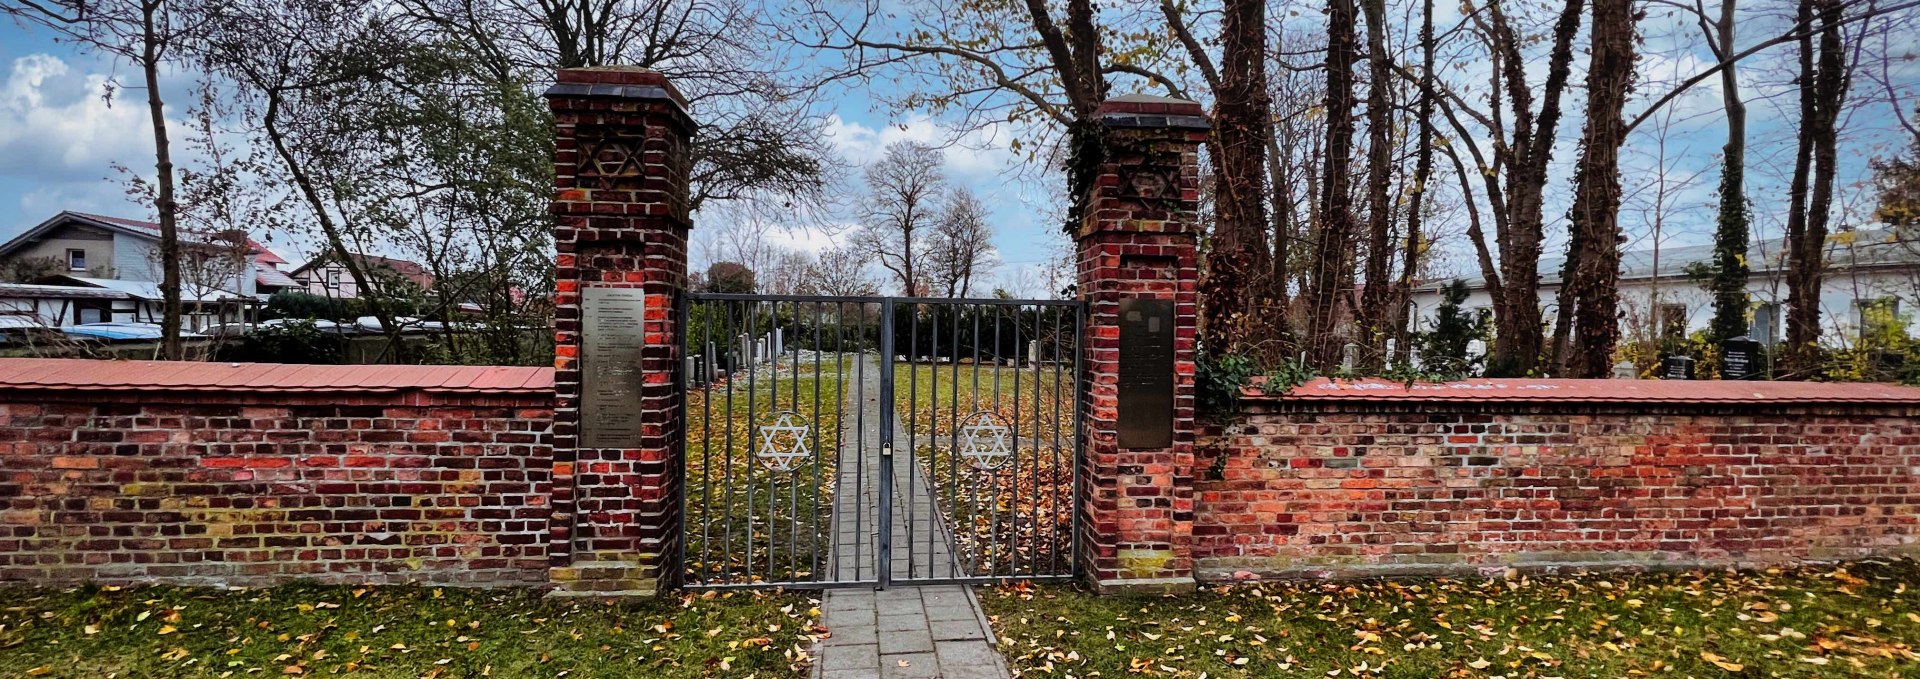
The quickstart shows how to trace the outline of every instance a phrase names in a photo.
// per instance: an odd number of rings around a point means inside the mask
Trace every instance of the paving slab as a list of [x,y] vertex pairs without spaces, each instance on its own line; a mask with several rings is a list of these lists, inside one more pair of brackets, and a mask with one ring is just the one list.
[[[958,585],[894,586],[882,591],[860,587],[827,590],[822,606],[823,622],[831,635],[817,646],[815,679],[881,678],[924,679],[1006,679],[1011,676],[993,643],[985,618],[970,588]],[[945,522],[933,508],[926,477],[910,462],[894,462],[873,454],[861,456],[856,443],[841,453],[833,518],[836,538],[831,563],[835,581],[879,580],[875,562],[880,540],[874,508],[878,506],[881,463],[896,463],[892,493],[894,519],[889,537],[894,549],[888,575],[897,579],[962,576]],[[879,368],[870,355],[863,370],[849,373],[862,380],[862,388],[849,393],[843,420],[847,442],[880,440]],[[907,440],[896,431],[896,441]]]

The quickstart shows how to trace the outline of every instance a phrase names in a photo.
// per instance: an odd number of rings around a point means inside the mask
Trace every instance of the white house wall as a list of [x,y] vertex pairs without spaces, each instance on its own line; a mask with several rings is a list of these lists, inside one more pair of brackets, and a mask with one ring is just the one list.
[[[1920,269],[1884,268],[1832,273],[1823,282],[1821,297],[1823,336],[1833,341],[1851,341],[1857,336],[1858,324],[1855,300],[1899,299],[1899,311],[1908,321],[1908,333],[1920,335],[1920,303]],[[1668,278],[1655,283],[1653,279],[1628,280],[1620,283],[1623,335],[1630,336],[1636,331],[1627,324],[1648,323],[1656,286],[1661,304],[1680,304],[1686,307],[1686,331],[1690,333],[1707,328],[1712,316],[1712,297],[1699,285],[1689,280]],[[1776,304],[1781,309],[1775,321],[1775,340],[1784,335],[1786,284],[1778,274],[1766,273],[1751,277],[1747,291],[1753,304]],[[1440,298],[1438,290],[1416,290],[1412,301],[1421,329],[1431,328]],[[1539,295],[1539,303],[1551,325],[1557,304],[1558,287],[1543,287]],[[1473,289],[1461,307],[1466,310],[1491,309],[1491,296],[1485,289]]]

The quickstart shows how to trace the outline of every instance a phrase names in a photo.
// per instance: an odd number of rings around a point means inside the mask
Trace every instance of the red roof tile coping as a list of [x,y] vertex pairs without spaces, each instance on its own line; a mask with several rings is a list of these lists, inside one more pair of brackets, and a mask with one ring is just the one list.
[[1206,114],[1202,104],[1187,100],[1145,95],[1124,95],[1102,101],[1096,109],[1096,114],[1128,114],[1201,116]]
[[276,392],[372,393],[414,391],[442,393],[480,393],[513,394],[552,393],[553,369],[542,367],[375,365],[316,365],[253,363],[219,363],[28,358],[0,359],[0,390],[87,390],[118,389],[169,392]]
[[660,72],[642,67],[634,66],[596,66],[594,67],[564,68],[557,71],[556,78],[557,82],[600,84],[623,84],[663,86],[668,84],[667,78]]
[[689,106],[688,101],[664,74],[644,67],[614,65],[558,69],[556,73],[556,83],[596,85],[631,85],[660,87],[677,103],[684,109]]
[[1295,401],[1342,402],[1391,401],[1447,402],[1556,402],[1686,404],[1871,404],[1920,406],[1920,388],[1880,383],[1850,383],[1577,379],[1474,379],[1442,383],[1407,383],[1378,379],[1344,380],[1317,378],[1281,394],[1270,394],[1252,387],[1245,391],[1247,398]]

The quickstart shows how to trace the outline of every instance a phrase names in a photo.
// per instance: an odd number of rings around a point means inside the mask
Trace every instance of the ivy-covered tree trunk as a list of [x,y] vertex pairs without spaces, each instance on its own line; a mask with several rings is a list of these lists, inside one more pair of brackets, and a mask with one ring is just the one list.
[[1309,363],[1323,369],[1335,367],[1341,360],[1343,337],[1333,329],[1341,324],[1342,299],[1350,293],[1345,283],[1351,279],[1350,263],[1355,242],[1350,189],[1354,107],[1352,69],[1356,59],[1355,8],[1352,0],[1328,0],[1328,43],[1325,61],[1327,134],[1323,154],[1322,186],[1320,190],[1319,233],[1314,242],[1306,327]]
[[1719,203],[1714,248],[1714,276],[1709,286],[1713,297],[1714,313],[1710,326],[1710,338],[1716,343],[1747,333],[1749,300],[1746,290],[1750,268],[1746,256],[1750,243],[1750,210],[1744,191],[1744,167],[1746,108],[1741,98],[1732,48],[1736,34],[1735,11],[1737,0],[1723,0],[1720,15],[1715,25],[1717,49],[1721,56],[1721,88],[1728,130],[1728,138],[1723,150],[1722,174],[1717,194]]
[[1207,272],[1202,283],[1202,338],[1209,351],[1226,354],[1246,350],[1264,324],[1255,314],[1272,265],[1266,238],[1267,222],[1265,187],[1266,159],[1271,115],[1265,65],[1265,0],[1227,0],[1224,4],[1221,27],[1222,44],[1220,82],[1216,96],[1213,151],[1216,176],[1216,203],[1218,216],[1206,257]]
[[1500,151],[1510,168],[1504,189],[1507,217],[1499,239],[1502,288],[1497,311],[1494,350],[1488,366],[1489,376],[1527,376],[1538,372],[1545,338],[1538,297],[1540,281],[1538,266],[1544,235],[1543,220],[1544,188],[1561,111],[1560,101],[1571,71],[1572,45],[1584,7],[1583,0],[1567,0],[1553,27],[1553,38],[1537,121],[1532,107],[1533,87],[1526,76],[1519,32],[1509,24],[1497,0],[1488,3],[1495,47],[1501,53],[1502,81],[1513,112],[1513,138],[1510,147]]
[[[1821,330],[1819,298],[1825,268],[1824,253],[1836,169],[1837,121],[1849,85],[1841,35],[1841,10],[1839,0],[1801,0],[1797,11],[1800,25],[1810,27],[1800,36],[1801,127],[1791,190],[1787,234],[1789,253],[1786,364],[1791,374],[1801,378],[1816,376],[1820,366],[1818,341]],[[1819,35],[1817,51],[1813,35]]]
[[1367,109],[1368,139],[1368,179],[1366,189],[1368,216],[1368,249],[1365,264],[1365,285],[1361,303],[1355,315],[1360,327],[1360,344],[1367,348],[1362,357],[1362,367],[1371,370],[1383,365],[1389,320],[1393,315],[1391,290],[1388,281],[1393,249],[1390,239],[1392,208],[1389,192],[1392,173],[1392,126],[1389,96],[1393,65],[1387,55],[1385,34],[1386,0],[1364,0],[1369,74]]
[[1613,351],[1618,340],[1618,290],[1621,232],[1618,222],[1620,205],[1619,154],[1626,132],[1622,115],[1626,98],[1632,89],[1636,17],[1631,0],[1593,0],[1592,45],[1587,76],[1587,117],[1575,182],[1575,198],[1570,217],[1571,240],[1567,267],[1559,297],[1560,320],[1555,329],[1555,361],[1557,375],[1578,378],[1601,378],[1610,374]]

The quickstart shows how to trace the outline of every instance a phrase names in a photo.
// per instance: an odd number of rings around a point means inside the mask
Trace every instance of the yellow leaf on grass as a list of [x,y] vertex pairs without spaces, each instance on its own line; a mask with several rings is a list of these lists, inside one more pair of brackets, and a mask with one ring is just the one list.
[[1726,659],[1711,652],[1703,651],[1700,655],[1702,659],[1707,661],[1729,672],[1738,672],[1744,670],[1744,665],[1726,660]]

